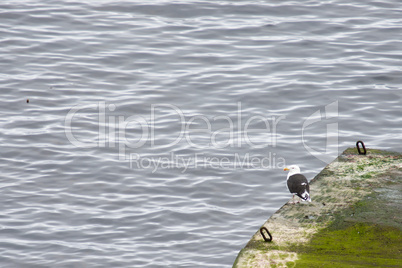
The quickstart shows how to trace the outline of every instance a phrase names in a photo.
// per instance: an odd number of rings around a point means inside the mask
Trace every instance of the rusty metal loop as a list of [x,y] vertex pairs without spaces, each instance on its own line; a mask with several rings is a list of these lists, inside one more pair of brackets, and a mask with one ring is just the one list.
[[[265,242],[271,242],[272,240],[272,236],[266,227],[261,227],[260,229],[260,233],[262,236]],[[269,238],[266,237],[263,231],[264,229],[269,236]]]
[[[356,145],[359,155],[366,155],[367,152],[364,144],[363,141],[358,141],[357,140]],[[359,144],[361,144],[363,149],[363,153],[360,149],[360,148]]]

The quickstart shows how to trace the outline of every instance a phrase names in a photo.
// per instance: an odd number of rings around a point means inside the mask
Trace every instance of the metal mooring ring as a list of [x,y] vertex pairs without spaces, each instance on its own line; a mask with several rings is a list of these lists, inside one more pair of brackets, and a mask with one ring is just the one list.
[[[272,236],[266,227],[261,227],[260,230],[260,232],[265,242],[271,242],[272,240]],[[269,236],[269,238],[266,237],[263,231],[264,230],[265,230]]]
[[[356,145],[359,155],[366,155],[367,152],[364,144],[363,141],[358,141],[357,140]],[[361,144],[363,149],[363,153],[360,149],[360,148],[359,144]]]

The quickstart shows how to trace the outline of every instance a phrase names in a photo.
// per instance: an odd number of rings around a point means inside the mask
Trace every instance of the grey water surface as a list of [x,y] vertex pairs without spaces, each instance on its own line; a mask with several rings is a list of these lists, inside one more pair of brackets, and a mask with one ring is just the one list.
[[0,267],[230,267],[241,249],[262,223],[291,197],[286,188],[284,166],[297,163],[310,180],[343,150],[354,145],[357,140],[363,140],[368,147],[402,152],[401,140],[402,114],[402,6],[400,1],[333,0],[323,1],[131,1],[5,0],[0,3],[0,208]]

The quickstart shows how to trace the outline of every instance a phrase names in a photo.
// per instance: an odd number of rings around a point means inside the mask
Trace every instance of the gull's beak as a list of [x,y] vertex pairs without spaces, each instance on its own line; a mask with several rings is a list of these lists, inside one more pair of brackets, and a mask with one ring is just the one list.
[[289,168],[285,167],[284,170],[285,171],[289,171]]

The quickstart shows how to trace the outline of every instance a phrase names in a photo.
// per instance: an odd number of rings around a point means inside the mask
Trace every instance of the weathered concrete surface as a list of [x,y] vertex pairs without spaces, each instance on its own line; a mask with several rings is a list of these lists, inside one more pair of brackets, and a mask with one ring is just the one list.
[[337,159],[322,170],[310,183],[311,203],[304,202],[294,205],[289,202],[283,206],[264,223],[273,236],[273,242],[265,242],[258,230],[240,253],[232,267],[364,267],[376,266],[389,267],[401,267],[402,219],[402,154],[369,149],[366,155],[358,155],[356,148],[348,148]]

